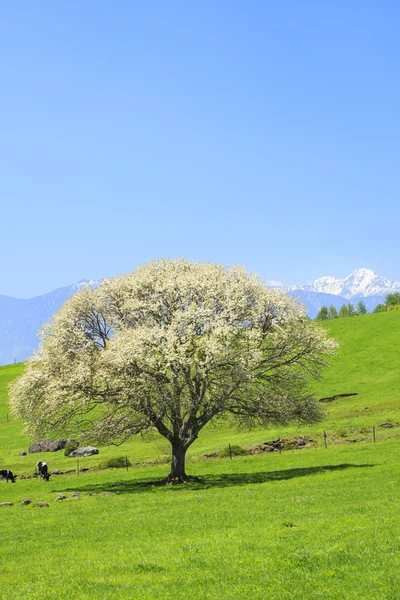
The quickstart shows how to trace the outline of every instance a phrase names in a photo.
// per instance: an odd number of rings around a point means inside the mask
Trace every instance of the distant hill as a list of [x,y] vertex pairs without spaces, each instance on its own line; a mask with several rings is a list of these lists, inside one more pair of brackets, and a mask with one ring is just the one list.
[[295,289],[297,290],[287,292],[289,295],[296,298],[306,306],[308,315],[312,318],[316,317],[321,307],[333,305],[338,311],[343,304],[347,304],[349,302],[346,298],[332,294],[308,291],[300,289]]
[[39,345],[38,332],[44,323],[51,319],[54,313],[82,286],[90,282],[83,281],[75,284],[57,289],[47,294],[29,299],[18,299],[6,296],[0,294],[0,364],[9,364],[26,360]]
[[343,304],[353,303],[356,307],[359,301],[362,300],[367,308],[368,312],[372,312],[377,305],[384,302],[386,294],[382,295],[364,296],[363,295],[353,296],[350,299],[345,297],[327,293],[309,291],[298,288],[292,291],[288,291],[289,295],[299,299],[300,302],[304,303],[307,309],[307,314],[312,318],[316,317],[321,307],[333,305],[338,311]]

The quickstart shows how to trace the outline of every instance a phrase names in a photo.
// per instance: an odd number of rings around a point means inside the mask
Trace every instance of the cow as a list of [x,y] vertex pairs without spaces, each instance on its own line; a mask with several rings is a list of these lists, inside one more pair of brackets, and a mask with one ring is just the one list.
[[16,476],[13,475],[12,471],[8,470],[0,470],[0,480],[6,479],[7,484],[9,479],[13,482],[11,483],[15,483],[16,479]]
[[43,461],[39,461],[35,466],[35,471],[39,477],[46,481],[49,481],[50,476],[48,472],[48,468],[47,463]]

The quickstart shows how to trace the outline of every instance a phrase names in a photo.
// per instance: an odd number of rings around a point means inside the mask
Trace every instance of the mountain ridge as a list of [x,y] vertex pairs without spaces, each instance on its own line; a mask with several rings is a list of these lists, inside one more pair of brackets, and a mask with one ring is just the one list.
[[298,290],[302,290],[306,292],[313,292],[331,294],[343,297],[348,300],[357,297],[380,296],[395,292],[400,292],[400,282],[394,282],[386,278],[376,275],[371,269],[361,268],[355,270],[345,278],[342,279],[329,276],[322,277],[309,284],[297,286],[290,286],[286,288],[289,293]]
[[[0,365],[23,361],[33,354],[38,347],[39,341],[38,333],[42,327],[82,285],[95,285],[99,282],[91,280],[83,280],[78,282],[29,299],[20,299],[5,295],[0,295]],[[305,304],[309,317],[314,318],[323,305],[327,306],[333,305],[338,311],[343,304],[350,302],[354,304],[361,300],[366,304],[368,310],[372,311],[385,297],[389,293],[400,291],[400,283],[376,275],[373,271],[364,268],[355,270],[348,277],[341,279],[330,276],[322,277],[309,284],[301,286],[283,286],[277,282],[270,282],[270,287],[278,288],[283,287],[287,293]]]

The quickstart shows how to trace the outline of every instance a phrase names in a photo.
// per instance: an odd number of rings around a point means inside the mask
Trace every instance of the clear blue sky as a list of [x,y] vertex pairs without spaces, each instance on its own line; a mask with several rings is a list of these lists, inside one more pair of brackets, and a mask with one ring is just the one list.
[[0,142],[1,252],[0,293],[27,298],[82,279],[98,279],[127,272],[149,259],[166,256],[243,265],[269,279],[289,284],[306,282],[324,275],[345,276],[358,267],[367,267],[386,277],[400,280],[399,242],[400,116],[400,4],[395,1],[212,1],[152,2],[81,0],[3,3],[0,12]]

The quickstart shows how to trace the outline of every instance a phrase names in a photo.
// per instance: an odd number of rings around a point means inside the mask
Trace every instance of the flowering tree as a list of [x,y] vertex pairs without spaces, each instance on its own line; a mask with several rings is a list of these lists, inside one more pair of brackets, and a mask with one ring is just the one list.
[[321,407],[311,396],[308,385],[310,378],[317,378],[329,355],[334,352],[335,342],[327,339],[324,331],[306,317],[303,307],[280,291],[268,290],[258,277],[238,267],[231,268],[182,260],[161,260],[144,265],[129,275],[103,281],[99,286],[84,288],[69,300],[42,331],[42,344],[37,354],[27,361],[24,373],[11,387],[10,395],[13,412],[25,421],[28,434],[41,435],[78,429],[93,443],[120,444],[133,435],[155,429],[172,444],[171,470],[167,480],[185,481],[185,454],[204,426],[213,419],[228,413],[244,424],[285,424],[291,421],[312,422],[321,419]]

